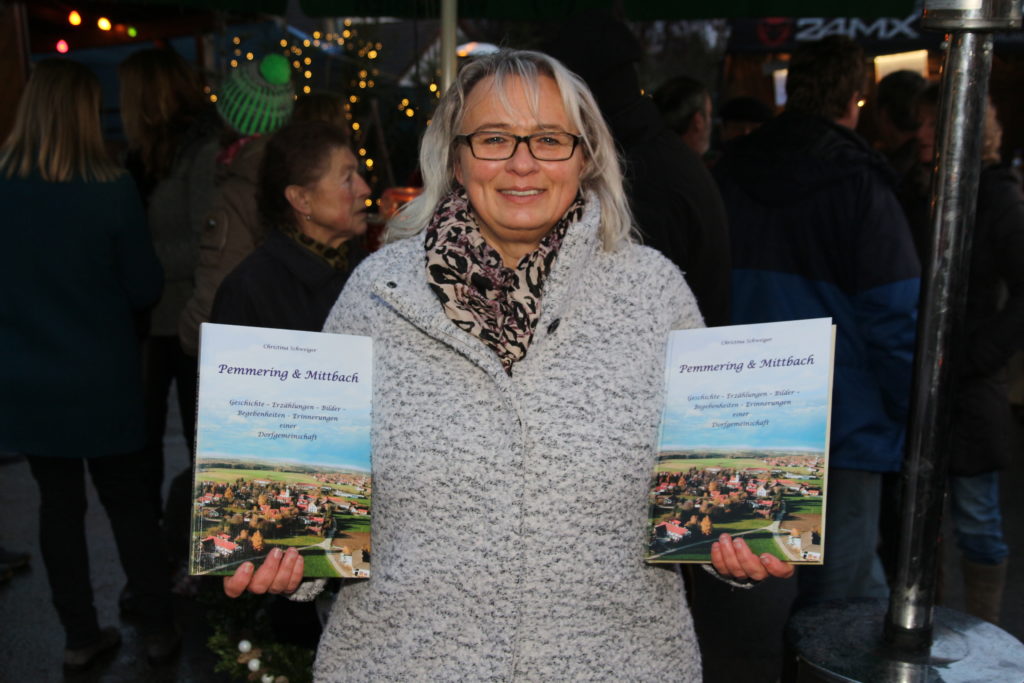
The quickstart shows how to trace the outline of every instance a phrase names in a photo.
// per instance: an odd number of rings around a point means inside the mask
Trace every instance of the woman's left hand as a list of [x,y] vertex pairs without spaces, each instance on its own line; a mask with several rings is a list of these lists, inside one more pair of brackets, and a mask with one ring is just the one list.
[[734,539],[724,532],[718,540],[712,544],[711,551],[712,564],[717,572],[724,577],[742,581],[747,580],[760,581],[770,576],[781,578],[790,578],[795,572],[794,566],[777,558],[769,553],[764,553],[759,556],[755,555],[741,538]]

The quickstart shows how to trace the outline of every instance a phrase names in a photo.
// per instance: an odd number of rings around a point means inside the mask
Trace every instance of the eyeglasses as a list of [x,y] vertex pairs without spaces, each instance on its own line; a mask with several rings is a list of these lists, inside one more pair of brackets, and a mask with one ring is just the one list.
[[514,155],[520,143],[525,142],[531,154],[535,159],[545,161],[562,161],[571,158],[577,146],[583,138],[577,135],[561,132],[546,132],[523,136],[503,132],[481,131],[473,133],[454,136],[456,140],[466,143],[476,159],[492,161],[507,160]]

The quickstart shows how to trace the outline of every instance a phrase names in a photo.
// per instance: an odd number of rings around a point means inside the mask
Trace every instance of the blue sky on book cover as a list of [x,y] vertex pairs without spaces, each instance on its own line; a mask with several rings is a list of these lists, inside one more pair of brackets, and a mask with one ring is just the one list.
[[781,325],[769,323],[691,330],[670,336],[666,377],[666,408],[663,417],[659,450],[666,451],[708,448],[759,449],[824,452],[826,448],[830,372],[831,319],[791,321]]
[[[369,472],[372,375],[372,343],[370,338],[306,332],[293,336],[285,330],[219,325],[215,335],[204,334],[200,391],[204,419],[200,422],[198,437],[204,459],[227,458],[340,467]],[[258,433],[282,433],[281,424],[297,424],[296,430],[315,433],[316,440],[289,438],[259,438]],[[227,382],[222,367],[258,368],[277,372],[260,376],[232,374]],[[324,376],[331,376],[358,377],[358,381],[332,381]],[[310,353],[309,334],[315,334],[317,352]],[[301,422],[291,418],[297,414],[306,416]],[[267,417],[259,414],[280,415],[287,417]],[[338,408],[324,412],[323,406]]]

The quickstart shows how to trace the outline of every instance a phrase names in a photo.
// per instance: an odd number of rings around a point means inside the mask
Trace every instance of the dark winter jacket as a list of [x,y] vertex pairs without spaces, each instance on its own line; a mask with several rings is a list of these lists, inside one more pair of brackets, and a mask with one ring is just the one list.
[[[1008,465],[1016,447],[1014,427],[1008,397],[1007,363],[1012,354],[1024,347],[1024,197],[1019,176],[1009,167],[989,166],[980,172],[976,216],[971,238],[971,254],[966,307],[963,322],[964,336],[963,355],[955,361],[953,431],[950,470],[955,475],[968,476],[1001,469]],[[926,237],[920,241],[925,245],[930,228],[927,219],[928,196],[920,191],[915,202],[908,207],[908,216],[919,217],[914,232]]]
[[210,320],[217,323],[320,332],[328,313],[338,297],[351,271],[366,254],[356,239],[347,243],[349,268],[345,271],[338,270],[279,231],[271,230],[264,242],[224,279],[216,294]]
[[145,440],[140,356],[133,315],[157,302],[161,291],[163,274],[146,229],[143,208],[133,180],[127,173],[112,182],[47,182],[38,177],[0,180],[0,203],[4,208],[4,219],[0,224],[0,359],[0,452],[67,457],[85,457],[128,453],[141,448]]
[[623,150],[631,205],[644,243],[660,251],[681,269],[696,298],[707,326],[729,325],[730,250],[726,213],[713,178],[700,158],[665,125],[659,112],[649,99],[637,97],[634,102],[608,118],[614,137]]
[[715,169],[730,225],[733,263],[732,316],[736,324],[822,317],[831,317],[837,328],[830,449],[832,466],[880,472],[899,470],[901,464],[912,373],[920,269],[908,227],[892,188],[892,177],[885,161],[853,131],[820,118],[788,112],[733,145]]

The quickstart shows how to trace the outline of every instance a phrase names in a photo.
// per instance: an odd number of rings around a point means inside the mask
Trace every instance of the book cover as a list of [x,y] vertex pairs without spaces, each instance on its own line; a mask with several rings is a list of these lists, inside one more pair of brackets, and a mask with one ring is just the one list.
[[259,563],[273,548],[297,547],[303,556],[305,577],[369,578],[371,498],[370,434],[372,383],[372,339],[365,337],[205,323],[201,327],[190,563],[190,574],[231,574],[244,560]]
[[816,564],[823,563],[834,331],[830,318],[672,331],[666,356],[666,393],[655,470],[649,495],[650,537],[645,559],[652,563],[710,562],[710,546],[723,531],[745,540],[755,554],[767,552],[791,563]]

